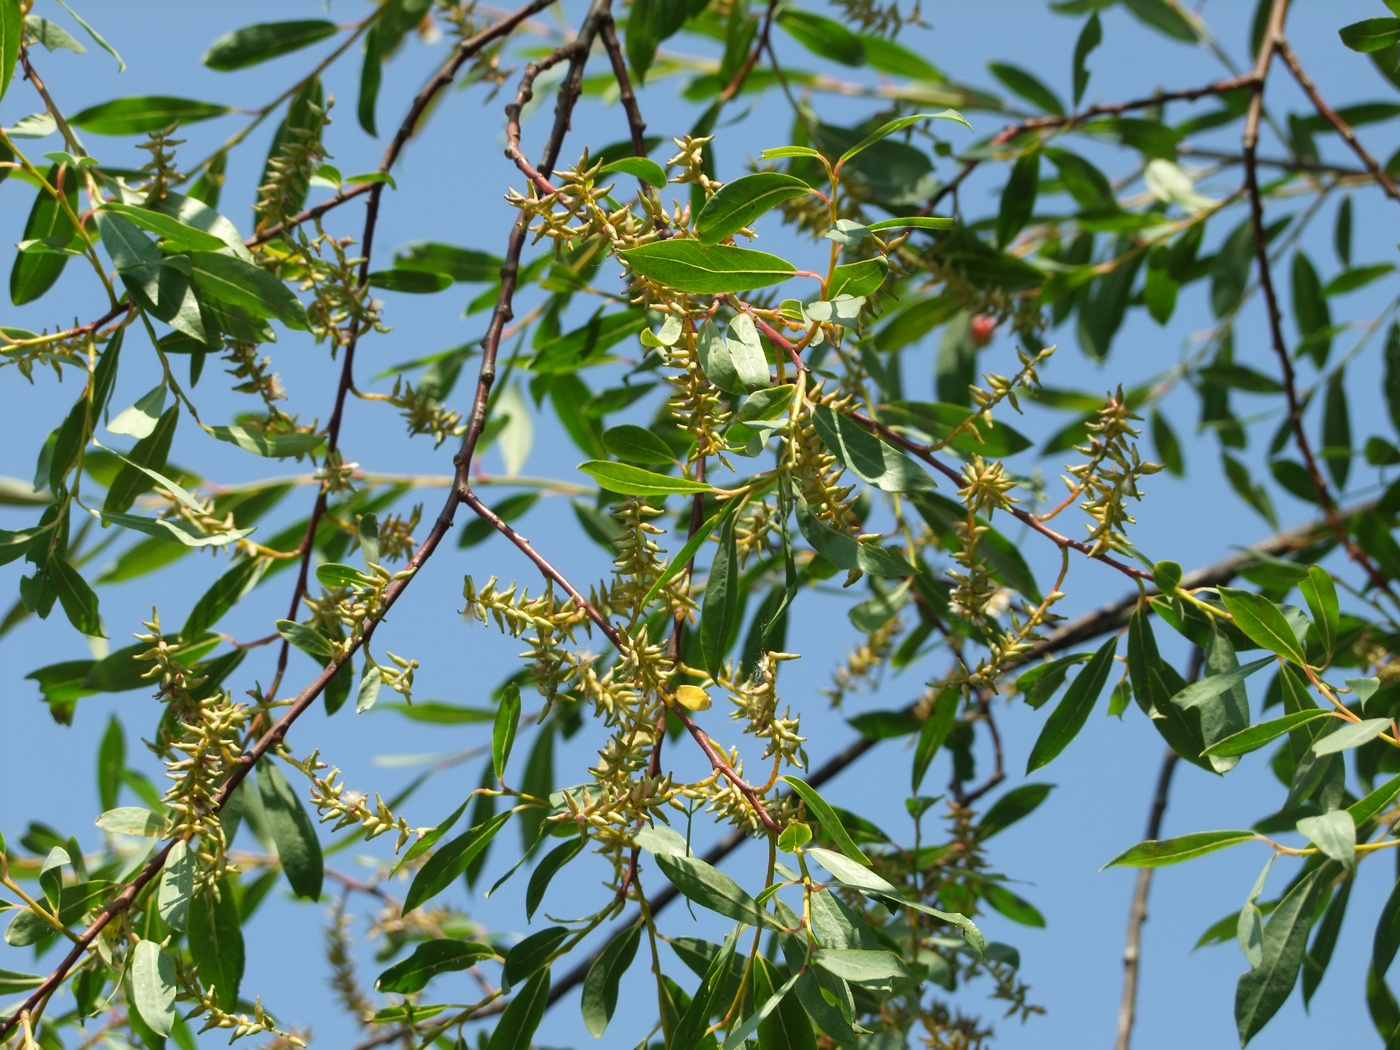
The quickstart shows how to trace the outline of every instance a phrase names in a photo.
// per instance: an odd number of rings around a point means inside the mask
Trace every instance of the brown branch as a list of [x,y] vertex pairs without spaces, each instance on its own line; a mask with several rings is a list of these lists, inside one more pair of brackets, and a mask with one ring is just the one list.
[[[599,36],[609,60],[619,91],[619,100],[626,115],[634,153],[638,157],[646,157],[647,151],[644,132],[647,126],[640,109],[616,33],[614,20],[610,15],[601,22]],[[643,187],[650,185],[643,182]]]
[[1262,116],[1265,80],[1274,55],[1286,44],[1282,31],[1290,0],[1274,0],[1256,61],[1253,86],[1242,138],[1245,184],[1250,210],[1256,261],[1258,266],[1260,290],[1264,299],[1271,343],[1278,362],[1293,438],[1326,519],[1350,559],[1365,573],[1371,584],[1400,606],[1400,601],[1385,576],[1347,532],[1328,484],[1323,475],[1303,424],[1303,406],[1297,390],[1296,376],[1282,327],[1279,299],[1272,276],[1263,208],[1263,200],[1255,158],[1260,120]]
[[[1129,565],[1102,551],[1096,552],[1092,545],[1062,535],[1043,523],[1036,515],[1019,508],[1011,507],[1006,511],[1031,529],[1049,539],[1059,548],[1074,550],[1114,568],[1133,579],[1150,582],[1154,579],[1152,573]],[[866,429],[907,450],[960,486],[965,483],[962,474],[934,456],[932,447],[908,439],[891,428],[861,413],[852,411],[847,416]]]
[[[1330,528],[1325,520],[1314,520],[1291,530],[1283,531],[1247,549],[1185,574],[1179,587],[1187,590],[1228,584],[1240,571],[1264,558],[1282,558],[1327,538]],[[1143,594],[1136,588],[1118,600],[1063,625],[1004,666],[1005,672],[1126,627]],[[805,779],[817,789],[849,768],[880,742],[874,738],[859,736],[817,768]],[[552,983],[548,999],[551,1005],[581,983],[600,953],[601,948]],[[751,837],[743,831],[732,831],[700,856],[707,864],[716,865]],[[679,894],[670,884],[648,901],[653,916],[673,902]],[[1344,518],[1366,514],[1376,506],[1370,502],[1343,511]],[[609,944],[617,932],[638,920],[634,914],[605,941]],[[913,712],[914,703],[903,710]]]
[[717,101],[722,104],[731,100],[741,89],[757,63],[764,49],[769,46],[772,23],[778,7],[778,0],[769,0],[758,35],[753,48],[728,85],[720,92]]
[[[219,812],[259,759],[284,741],[291,727],[322,693],[333,676],[363,647],[450,529],[460,495],[455,487],[450,491],[435,523],[404,569],[384,590],[378,616],[365,621],[360,636],[348,642],[342,655],[332,661],[300,692],[279,720],[238,759],[214,800],[214,810]],[[173,840],[153,855],[75,940],[74,946],[27,999],[0,1023],[0,1038],[6,1037],[25,1017],[32,1017],[66,977],[104,928],[129,908],[143,889],[159,874],[173,845]],[[411,136],[432,97],[446,86],[462,63],[483,46],[507,32],[527,16],[550,5],[554,0],[533,0],[530,4],[461,44],[453,57],[419,94],[380,164],[386,172]],[[372,236],[382,183],[376,183],[370,191],[366,223],[366,243]],[[297,589],[303,590],[315,528],[314,519],[305,539],[307,546]],[[341,376],[340,399],[349,386],[351,354],[347,353]],[[324,514],[324,490],[316,503]],[[333,418],[334,433],[338,433],[338,418]],[[362,267],[362,282],[367,271]]]
[[[1154,869],[1142,867],[1137,876],[1129,917],[1127,938],[1123,954],[1124,972],[1123,988],[1119,1012],[1115,1050],[1129,1050],[1132,1029],[1135,1018],[1136,996],[1140,970],[1140,954],[1142,927],[1147,918],[1147,904]],[[1178,755],[1169,747],[1165,752],[1158,776],[1144,840],[1159,839],[1162,820],[1167,804],[1171,780],[1179,761]]]
[[[1115,1050],[1129,1050],[1136,1009],[1136,996],[1140,973],[1142,927],[1148,917],[1147,904],[1153,877],[1153,868],[1141,868],[1137,876],[1129,916],[1127,937],[1123,954],[1124,978],[1115,1045]],[[1167,805],[1172,778],[1180,758],[1170,747],[1166,749],[1161,763],[1143,840],[1156,840],[1160,838],[1162,822]],[[1204,650],[1195,646],[1192,654],[1191,667],[1186,677],[1189,683],[1199,679],[1204,659]]]
[[[987,150],[1004,145],[1021,134],[1035,130],[1068,130],[1085,121],[1096,117],[1116,115],[1173,101],[1196,101],[1204,97],[1215,96],[1255,85],[1257,73],[1250,73],[1218,81],[1199,87],[1160,92],[1141,98],[1119,103],[1094,105],[1070,115],[1036,117],[1006,127],[989,141]],[[949,194],[955,191],[987,157],[979,157],[968,161],[952,179],[941,187],[921,210],[920,214],[927,215]]]
[[1276,50],[1321,117],[1330,123],[1361,161],[1372,178],[1392,200],[1400,201],[1400,190],[1374,157],[1362,146],[1351,127],[1320,95],[1313,82],[1303,69],[1294,51],[1285,38],[1279,37],[1276,46]]

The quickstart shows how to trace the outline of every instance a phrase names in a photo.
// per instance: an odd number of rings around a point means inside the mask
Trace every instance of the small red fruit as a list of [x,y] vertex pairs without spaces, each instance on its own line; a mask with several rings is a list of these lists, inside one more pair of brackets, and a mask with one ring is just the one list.
[[974,345],[978,348],[984,347],[991,341],[998,324],[996,317],[984,314],[980,314],[973,317],[971,324],[971,335]]

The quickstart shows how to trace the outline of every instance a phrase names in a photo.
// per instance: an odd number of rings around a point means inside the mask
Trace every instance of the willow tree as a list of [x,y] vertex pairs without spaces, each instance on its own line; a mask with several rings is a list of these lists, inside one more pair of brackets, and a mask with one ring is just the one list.
[[[754,0],[533,1],[508,14],[459,0],[382,0],[347,25],[316,18],[237,27],[208,46],[204,66],[234,72],[286,55],[302,67],[271,104],[242,109],[183,97],[184,54],[170,55],[167,91],[72,109],[51,51],[116,50],[61,0],[0,0],[0,93],[18,120],[0,133],[6,214],[28,213],[8,266],[12,311],[0,333],[6,404],[48,421],[6,454],[0,556],[18,593],[0,633],[37,616],[56,647],[92,655],[25,669],[56,724],[8,747],[60,748],[100,693],[133,693],[97,746],[98,829],[5,828],[0,1038],[9,1046],[192,1045],[196,1029],[304,1045],[296,991],[244,981],[245,925],[273,890],[333,905],[325,966],[364,1045],[519,1047],[577,1024],[572,989],[592,1035],[664,1047],[985,1046],[989,1007],[1033,1012],[1014,946],[987,941],[978,916],[1038,921],[987,842],[1046,798],[1002,746],[999,723],[1035,724],[1027,774],[1056,761],[1100,705],[1167,745],[1160,800],[1179,759],[1220,776],[1261,748],[1278,777],[1277,810],[1252,827],[1125,843],[1114,864],[1142,867],[1130,938],[1136,947],[1151,869],[1228,847],[1259,852],[1266,873],[1205,940],[1238,939],[1250,963],[1235,994],[1240,1040],[1256,1035],[1298,984],[1315,994],[1344,921],[1376,925],[1368,988],[1362,997],[1386,1045],[1400,1037],[1400,1009],[1384,978],[1400,942],[1400,900],[1351,900],[1356,869],[1396,842],[1400,490],[1385,480],[1400,455],[1400,329],[1390,317],[1348,314],[1347,292],[1394,283],[1394,264],[1352,258],[1354,225],[1392,221],[1398,158],[1376,159],[1365,126],[1395,119],[1393,99],[1335,108],[1317,90],[1289,40],[1289,0],[1261,0],[1250,40],[1220,41],[1178,0],[1120,0],[1154,34],[1244,60],[1224,79],[1169,85],[1122,101],[1089,101],[1113,0],[1063,0],[1038,17],[1082,20],[1058,90],[1018,65],[994,61],[988,88],[949,79],[924,46],[917,1],[838,0],[830,7]],[[404,718],[481,724],[469,798],[434,793],[436,766],[390,800],[344,778],[302,717],[315,706],[390,740]],[[1172,391],[1199,401],[1196,475],[1223,476],[1239,505],[1212,510],[1241,555],[1196,568],[1134,545],[1134,514],[1151,514],[1154,473],[1183,474],[1183,420],[1162,407]],[[411,140],[438,135],[470,143],[473,171],[438,173],[446,191],[506,196],[514,224],[458,229],[442,211],[418,212],[423,237],[388,258],[375,233],[385,214],[422,204],[396,195]],[[362,357],[415,308],[410,292],[466,304],[459,345],[380,373]],[[467,704],[411,703],[419,667],[525,648],[518,670],[498,683],[466,675]],[[1200,331],[1167,369],[1114,340],[1137,315],[1161,324],[1206,285]],[[1356,65],[1400,87],[1400,4],[1338,30]],[[175,573],[184,597],[131,624],[102,617],[104,588]],[[445,646],[396,631],[387,614],[419,600],[484,623]],[[556,477],[521,474],[532,427],[578,446]],[[850,622],[857,643],[833,662],[831,631],[805,636],[787,625],[808,607]],[[1110,377],[1106,392],[1053,385],[1065,355],[1086,355]],[[899,823],[871,821],[850,768],[905,801]],[[277,361],[322,354],[324,389],[283,388]],[[374,966],[357,955],[346,917],[368,912],[385,946]],[[385,140],[381,162],[360,175],[331,163],[367,135]],[[1390,419],[1352,416],[1347,378],[1382,390]],[[414,475],[381,470],[386,434],[407,425]],[[322,82],[343,62],[358,68],[358,98],[334,110]],[[831,671],[827,695],[786,688],[796,658]],[[514,878],[518,910],[486,922],[482,891]],[[416,95],[390,98],[387,62],[422,66]],[[1314,506],[1315,520],[1278,532],[1279,495]],[[590,579],[573,563],[582,542],[600,545],[613,570]],[[572,496],[577,519],[527,520],[543,497]],[[352,878],[325,858],[347,842],[371,867]],[[120,376],[158,378],[130,407],[113,399]],[[861,694],[854,741],[825,711]],[[229,454],[266,481],[220,483]],[[1029,437],[1017,412],[1032,403],[1054,424]],[[262,173],[237,189],[226,177],[251,152]],[[1119,1044],[1128,1045],[1136,974],[1130,962]],[[135,144],[150,158],[137,169],[104,163]],[[838,94],[861,116],[838,124],[823,101]],[[87,303],[76,323],[60,320],[59,294]],[[454,84],[473,101],[435,123]],[[1322,223],[1333,225],[1335,260],[1317,252]],[[1065,492],[1040,485],[1039,467],[1063,474]],[[649,1007],[614,1018],[620,994]],[[599,140],[571,130],[586,108]]]

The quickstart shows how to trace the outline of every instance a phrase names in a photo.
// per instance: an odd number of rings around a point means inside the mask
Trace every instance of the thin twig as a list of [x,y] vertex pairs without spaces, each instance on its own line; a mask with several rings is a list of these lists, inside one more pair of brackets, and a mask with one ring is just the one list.
[[1322,473],[1303,423],[1303,406],[1297,390],[1296,376],[1283,331],[1278,296],[1273,280],[1263,208],[1263,200],[1255,157],[1263,105],[1265,81],[1273,57],[1284,43],[1283,28],[1290,0],[1274,0],[1255,66],[1253,88],[1242,137],[1245,184],[1249,203],[1260,288],[1265,304],[1271,344],[1278,362],[1294,441],[1325,517],[1350,559],[1364,571],[1373,586],[1400,606],[1400,601],[1385,576],[1350,536],[1341,520],[1329,486]]
[[1361,144],[1350,126],[1321,96],[1310,78],[1303,69],[1295,53],[1285,38],[1280,37],[1276,45],[1277,52],[1323,119],[1330,123],[1361,161],[1373,179],[1392,200],[1400,201],[1400,190],[1379,163]]

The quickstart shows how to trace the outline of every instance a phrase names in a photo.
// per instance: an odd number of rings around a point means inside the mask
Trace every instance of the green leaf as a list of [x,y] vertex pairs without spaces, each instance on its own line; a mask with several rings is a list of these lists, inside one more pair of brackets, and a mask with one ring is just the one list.
[[1306,255],[1300,251],[1294,254],[1291,273],[1293,310],[1303,347],[1320,367],[1327,361],[1331,342],[1331,316],[1321,282],[1315,269]]
[[773,921],[757,902],[732,879],[709,864],[697,858],[653,852],[652,856],[657,866],[683,896],[701,906],[733,920],[755,927],[771,926]]
[[1065,116],[1065,110],[1063,104],[1050,88],[1028,71],[1013,65],[997,62],[990,62],[988,68],[994,78],[1010,91],[1029,102],[1041,112],[1059,116]]
[[1064,696],[1051,714],[1032,748],[1027,765],[1027,774],[1045,765],[1056,757],[1082,729],[1108,680],[1114,662],[1117,640],[1115,635],[1101,647],[1069,686]]
[[1381,910],[1374,936],[1370,971],[1379,979],[1385,976],[1400,946],[1400,881],[1397,881]]
[[[79,179],[78,173],[66,167],[55,165],[44,176],[46,184],[61,192],[68,206],[67,210],[46,190],[40,189],[25,224],[22,239],[50,241],[69,244],[78,233],[69,216],[77,212]],[[17,253],[10,274],[10,293],[12,304],[19,306],[38,299],[51,288],[63,271],[68,259],[66,254]]]
[[310,900],[318,900],[321,894],[324,872],[322,852],[315,828],[306,810],[279,769],[269,762],[260,762],[256,768],[257,783],[268,830],[289,883],[297,896]]
[[217,251],[227,248],[224,239],[162,212],[114,201],[105,202],[97,214],[112,213],[157,236],[165,247],[175,250],[190,251],[196,250]]
[[1245,830],[1231,830],[1193,833],[1166,840],[1148,840],[1140,843],[1118,855],[1103,866],[1158,867],[1179,863],[1236,844],[1258,838],[1254,832]]
[[915,980],[896,953],[886,950],[842,949],[838,950],[818,949],[811,955],[813,965],[843,980],[878,990],[888,990],[897,982],[911,982]]
[[843,854],[855,861],[868,867],[871,861],[859,848],[836,813],[817,791],[803,780],[794,776],[785,775],[781,778],[806,805],[809,816],[820,824],[824,835],[840,849]]
[[1334,810],[1326,813],[1301,819],[1296,824],[1298,832],[1306,837],[1325,855],[1349,868],[1355,867],[1356,826],[1352,816],[1345,810]]
[[449,275],[428,271],[391,269],[372,272],[368,276],[368,284],[374,288],[407,294],[433,294],[447,289],[454,283]]
[[911,792],[917,792],[934,756],[947,740],[961,705],[961,696],[957,689],[942,689],[935,699],[933,708],[923,722],[915,749],[911,772],[912,779]]
[[947,109],[940,112],[915,114],[890,120],[862,139],[842,154],[834,166],[839,169],[847,162],[876,143],[919,122],[931,119],[940,119],[957,121],[972,131],[972,125],[955,110]]
[[1002,193],[996,225],[997,247],[1004,248],[1010,244],[1033,215],[1039,179],[1040,152],[1036,150],[1020,156],[1012,167],[1005,187]]
[[1032,783],[1018,786],[999,798],[983,815],[978,824],[979,841],[984,841],[1032,813],[1045,799],[1055,786],[1050,784]]
[[292,329],[306,330],[305,309],[291,289],[268,271],[233,255],[196,251],[189,254],[195,284],[205,295],[246,311],[258,318],[276,318]]
[[1364,53],[1380,51],[1400,43],[1400,18],[1372,18],[1342,27],[1338,32],[1342,43],[1352,50]]
[[1102,26],[1096,10],[1086,22],[1077,40],[1073,56],[1073,104],[1077,108],[1082,98],[1090,75],[1086,62],[1089,54],[1102,43]]
[[504,980],[507,985],[519,984],[548,965],[553,955],[568,937],[570,932],[566,927],[554,926],[537,931],[513,946],[507,953],[504,968]]
[[856,477],[886,492],[901,493],[934,488],[933,479],[903,451],[877,438],[847,416],[819,403],[812,406],[812,422],[815,430],[829,450]]
[[826,290],[827,295],[834,298],[840,295],[862,296],[869,297],[883,285],[889,266],[883,258],[878,257],[835,267]]
[[534,913],[542,901],[550,883],[556,874],[578,855],[587,841],[581,836],[561,844],[549,852],[536,866],[528,882],[525,902],[527,921],[531,920]]
[[658,163],[644,157],[621,157],[604,165],[600,170],[599,175],[618,173],[631,175],[656,188],[665,188],[668,180],[664,169]]
[[1322,709],[1293,712],[1277,719],[1256,724],[1215,742],[1205,749],[1204,754],[1224,756],[1240,755],[1254,751],[1299,726],[1322,717],[1335,717],[1331,711]]
[[417,270],[448,275],[456,282],[473,283],[490,283],[499,281],[503,259],[488,253],[443,243],[419,241],[410,243],[395,253],[394,266],[396,270]]
[[872,232],[878,232],[888,229],[903,229],[910,228],[915,229],[944,230],[953,228],[955,220],[949,217],[925,216],[912,216],[882,220],[869,225],[866,229]]
[[120,136],[143,134],[164,128],[177,123],[188,124],[220,116],[231,111],[229,106],[170,96],[142,96],[114,100],[86,108],[67,118],[69,123],[93,134]]
[[611,940],[590,967],[584,981],[580,1006],[585,1026],[596,1039],[602,1037],[616,1008],[621,978],[633,961],[640,940],[641,924],[637,923],[628,927]]
[[267,434],[255,429],[236,426],[206,426],[205,430],[216,439],[233,444],[251,453],[270,458],[287,458],[305,455],[319,448],[324,441],[324,436],[316,433],[303,433]]
[[97,758],[97,778],[100,803],[104,810],[110,810],[116,807],[118,799],[122,775],[125,769],[126,753],[124,734],[121,722],[112,714],[100,743]]
[[609,453],[631,463],[667,466],[676,463],[676,456],[654,430],[632,424],[624,424],[607,429],[602,436],[603,444]]
[[1301,965],[1314,915],[1312,900],[1320,870],[1315,869],[1307,874],[1293,887],[1269,916],[1263,927],[1261,960],[1259,964],[1241,976],[1236,990],[1235,1015],[1242,1046],[1246,1044],[1279,1009],[1292,991]]
[[1233,588],[1221,587],[1219,593],[1236,626],[1252,641],[1264,648],[1300,665],[1307,663],[1305,653],[1286,617],[1277,605],[1261,595]]
[[269,560],[261,558],[247,558],[235,562],[199,599],[195,604],[181,629],[182,637],[197,637],[215,625],[245,595],[255,587],[269,567]]
[[529,1050],[535,1031],[538,1027],[547,1006],[550,986],[550,970],[544,970],[528,982],[508,1003],[486,1044],[486,1050]]
[[1304,958],[1302,981],[1304,1006],[1307,1007],[1326,970],[1332,956],[1355,879],[1346,877],[1336,889],[1319,922],[1310,948]]
[[0,99],[7,90],[17,63],[24,29],[24,21],[20,0],[4,0],[0,5]]
[[175,930],[185,930],[188,924],[190,907],[192,903],[196,860],[185,840],[179,839],[173,844],[163,867],[156,897],[157,910],[162,920]]
[[737,635],[742,607],[740,599],[740,569],[735,530],[736,515],[725,518],[720,530],[719,543],[713,558],[704,591],[699,628],[699,641],[703,666],[712,678],[718,679],[725,657],[733,645]]
[[[154,487],[155,479],[145,470],[160,471],[165,468],[179,416],[179,406],[175,405],[159,416],[150,432],[139,439],[109,486],[102,510],[121,513],[128,510],[139,496]],[[117,425],[118,420],[113,420],[108,429]],[[164,386],[158,388],[163,396]]]
[[406,914],[440,893],[461,876],[477,854],[486,848],[495,835],[512,815],[508,811],[493,817],[484,824],[473,828],[449,842],[434,853],[415,875],[404,901],[403,910]]
[[695,235],[702,244],[714,245],[750,226],[755,219],[785,201],[810,193],[811,189],[803,179],[782,172],[767,171],[748,174],[727,183],[711,196],[694,220]]
[[521,706],[519,687],[513,682],[506,685],[495,716],[492,738],[492,754],[493,770],[498,781],[504,782],[504,773],[514,742],[520,718]]
[[430,849],[450,830],[465,811],[469,800],[464,800],[453,813],[438,825],[421,836],[411,844],[390,872],[391,876],[396,874],[404,865],[425,853]]
[[[31,975],[9,970],[0,970],[0,995],[10,996],[22,994],[44,983],[47,977],[39,975]],[[14,8],[18,10],[17,3]]]
[[1400,792],[1400,775],[1397,775],[1346,809],[1358,827],[1374,817]]
[[166,818],[161,815],[143,807],[120,807],[105,811],[96,820],[96,825],[109,832],[144,837],[157,837],[163,834],[167,826]]
[[1123,6],[1143,23],[1167,36],[1185,43],[1196,44],[1201,38],[1197,25],[1183,10],[1175,0],[1123,0]]
[[335,657],[336,650],[329,638],[319,630],[309,625],[289,620],[278,620],[275,624],[279,634],[288,642],[309,655],[321,657]]
[[722,947],[711,959],[700,987],[675,1026],[668,1050],[695,1050],[712,1047],[714,1042],[706,1036],[713,1015],[722,1012],[725,988],[729,984],[731,965],[735,957],[737,930],[727,935]]
[[861,39],[839,22],[819,15],[789,7],[780,7],[775,21],[808,51],[818,56],[849,66],[859,66],[864,64],[866,59],[866,49]]
[[136,1008],[147,1025],[159,1036],[169,1036],[177,1016],[175,1002],[178,989],[173,959],[161,951],[158,943],[148,940],[138,942],[132,952],[131,969],[131,983]]
[[1327,381],[1322,428],[1323,442],[1322,455],[1331,476],[1339,490],[1345,490],[1352,460],[1352,438],[1349,409],[1344,383],[1345,369],[1338,369]]
[[327,20],[292,20],[250,25],[223,35],[214,42],[205,53],[202,60],[204,65],[216,71],[230,71],[245,68],[312,45],[339,32],[339,26]]
[[767,253],[726,245],[707,245],[691,239],[672,238],[617,252],[634,274],[678,291],[700,294],[726,294],[764,287],[782,282],[795,275],[797,267],[782,259]]
[[580,464],[578,469],[591,476],[604,490],[625,495],[650,496],[680,494],[709,493],[714,491],[710,485],[690,479],[659,474],[626,464],[607,461],[591,460]]
[[383,50],[381,43],[381,29],[379,23],[371,26],[365,36],[363,58],[357,103],[357,118],[363,130],[372,137],[377,137],[376,113],[378,96],[382,82]]
[[438,939],[418,944],[409,957],[387,968],[376,978],[375,987],[380,992],[408,995],[421,991],[431,979],[441,973],[465,970],[484,958],[492,958],[496,953],[490,945],[460,940]]
[[238,903],[231,880],[225,876],[214,888],[206,888],[195,896],[191,904],[187,940],[196,971],[204,987],[214,989],[221,1009],[232,1010],[237,1002],[245,963],[245,954]]
[[1335,753],[1360,746],[1374,739],[1391,728],[1391,720],[1384,718],[1374,718],[1353,722],[1349,722],[1333,732],[1320,736],[1312,745],[1313,753],[1320,756]]
[[60,554],[54,553],[49,556],[46,568],[48,578],[71,625],[80,632],[91,637],[104,637],[96,594],[78,572]]
[[1340,631],[1340,608],[1334,582],[1330,573],[1318,565],[1308,567],[1307,578],[1299,582],[1299,589],[1307,603],[1320,639],[1329,658],[1333,651]]

